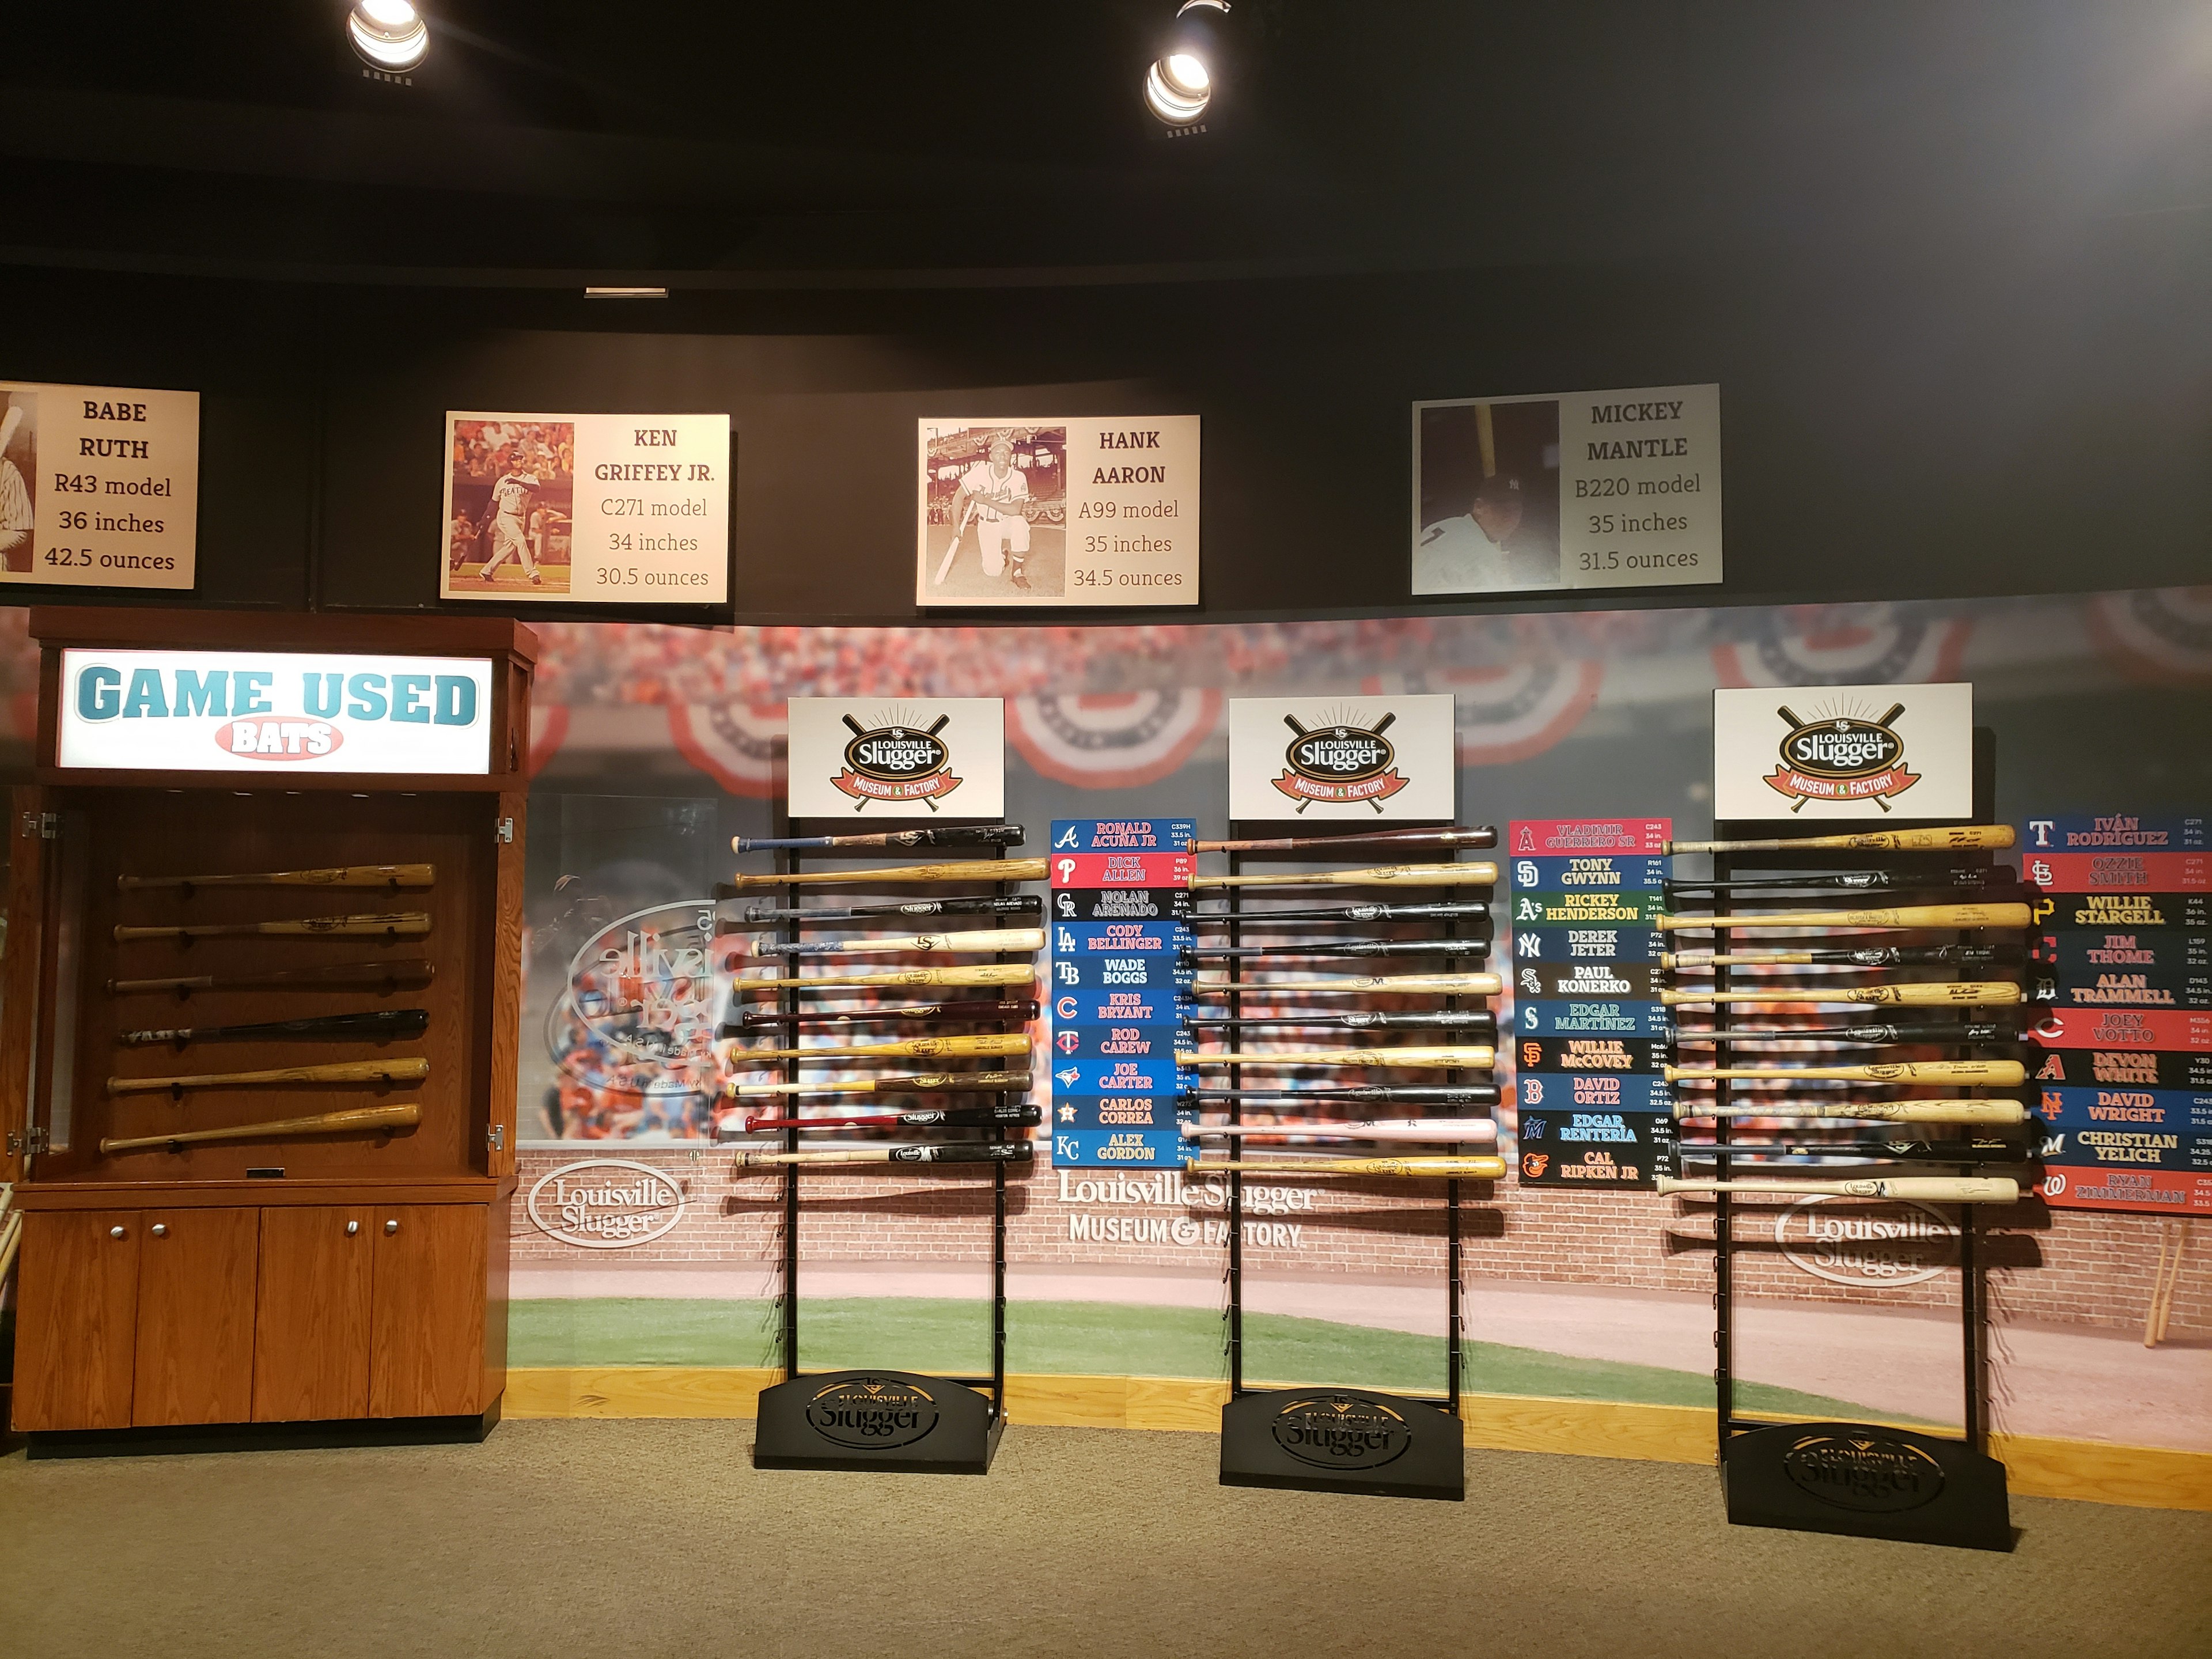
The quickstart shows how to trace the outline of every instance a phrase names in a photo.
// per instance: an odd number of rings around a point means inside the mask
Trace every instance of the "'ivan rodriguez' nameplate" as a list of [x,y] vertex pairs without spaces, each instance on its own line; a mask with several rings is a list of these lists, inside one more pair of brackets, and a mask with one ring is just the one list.
[[441,598],[449,599],[647,605],[724,605],[729,599],[731,431],[727,414],[521,414],[448,411],[447,417]]
[[1199,416],[1115,417],[1050,417],[1028,420],[924,418],[919,422],[916,604],[922,605],[1188,605],[1200,600],[1200,436]]
[[195,586],[200,394],[193,392],[0,381],[0,581],[82,586],[187,590]]
[[1413,592],[1418,595],[1714,583],[1723,580],[1720,402],[1717,384],[1415,403],[1413,409]]
[[956,818],[996,818],[1004,813],[1004,702],[997,698],[894,699],[791,698],[788,702],[788,813],[796,819],[863,814],[880,817],[920,817],[940,812]]
[[1316,698],[1236,698],[1230,701],[1230,790],[1231,818],[1242,821],[1285,818],[1437,821],[1452,817],[1455,801],[1455,698],[1449,693]]

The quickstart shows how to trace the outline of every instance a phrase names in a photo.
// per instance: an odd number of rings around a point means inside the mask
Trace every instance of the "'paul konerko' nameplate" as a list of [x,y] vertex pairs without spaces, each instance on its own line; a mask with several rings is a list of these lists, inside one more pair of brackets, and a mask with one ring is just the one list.
[[1711,583],[1723,580],[1719,386],[1694,385],[1419,403],[1414,404],[1412,592],[1418,595]]
[[1189,605],[1200,601],[1200,417],[1182,416],[1054,417],[1025,420],[923,418],[918,424],[917,605]]
[[731,432],[728,415],[522,414],[449,411],[447,417],[441,598],[642,605],[720,605],[729,602]]
[[67,586],[188,590],[195,586],[200,396],[194,392],[0,381],[0,581]]

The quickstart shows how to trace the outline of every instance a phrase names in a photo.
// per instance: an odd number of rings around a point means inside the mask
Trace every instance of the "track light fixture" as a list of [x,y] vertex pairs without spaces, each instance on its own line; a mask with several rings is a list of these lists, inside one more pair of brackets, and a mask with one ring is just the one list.
[[348,15],[347,33],[355,53],[373,68],[388,71],[404,71],[416,67],[426,55],[428,43],[427,25],[410,0],[358,0]]
[[1189,129],[1200,123],[1214,99],[1220,59],[1219,26],[1231,9],[1227,0],[1183,0],[1159,54],[1145,76],[1144,97],[1147,109],[1164,125],[1176,129]]

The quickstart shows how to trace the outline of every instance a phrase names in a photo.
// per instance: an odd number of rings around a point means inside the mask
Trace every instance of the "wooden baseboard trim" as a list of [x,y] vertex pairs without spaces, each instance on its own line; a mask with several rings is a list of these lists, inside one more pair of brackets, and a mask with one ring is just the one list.
[[[1461,1405],[1469,1447],[1710,1465],[1714,1458],[1714,1413],[1706,1408],[1534,1397],[1468,1395]],[[781,1376],[771,1369],[635,1366],[511,1369],[503,1405],[507,1418],[632,1418],[743,1419],[757,1415],[759,1392]],[[1990,1437],[1990,1452],[2006,1464],[2011,1492],[2142,1507],[2212,1511],[2212,1454],[1998,1432]],[[1229,1394],[1225,1382],[1177,1378],[1024,1374],[1007,1377],[1007,1417],[1015,1425],[1214,1432]]]

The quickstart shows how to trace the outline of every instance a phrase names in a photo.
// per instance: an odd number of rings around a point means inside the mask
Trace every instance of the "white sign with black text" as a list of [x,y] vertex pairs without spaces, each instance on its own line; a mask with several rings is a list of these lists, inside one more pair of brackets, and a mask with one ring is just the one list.
[[1448,693],[1395,696],[1231,699],[1229,706],[1231,817],[1239,821],[1280,818],[1439,821],[1452,818],[1455,810],[1455,698]]
[[0,581],[82,586],[187,590],[195,586],[200,398],[196,392],[0,381]]
[[1896,813],[1911,819],[1963,818],[1973,813],[1972,684],[1953,683],[1917,685],[1814,686],[1717,690],[1714,695],[1714,812],[1718,820],[1881,818]]
[[1004,702],[999,698],[918,699],[792,698],[788,703],[788,814],[794,818],[836,817],[870,811],[876,817],[913,817],[941,811],[959,818],[999,818],[1005,811]]

